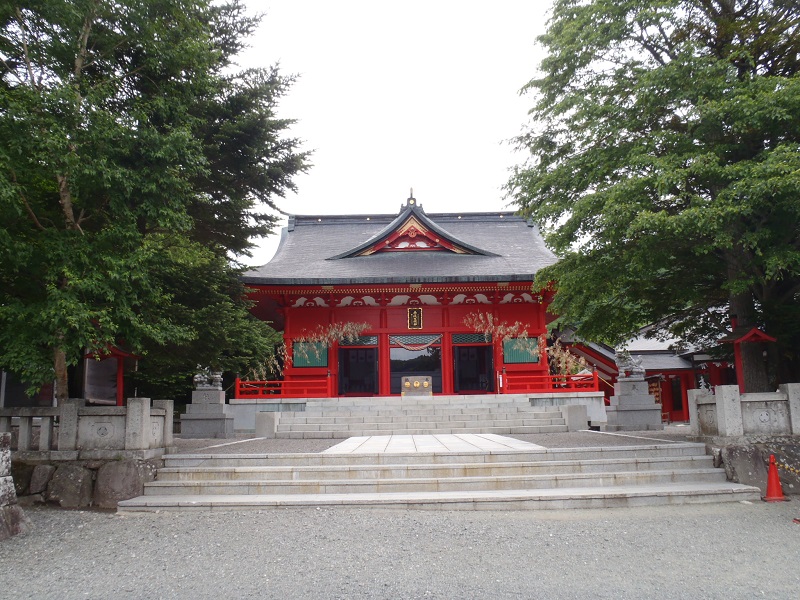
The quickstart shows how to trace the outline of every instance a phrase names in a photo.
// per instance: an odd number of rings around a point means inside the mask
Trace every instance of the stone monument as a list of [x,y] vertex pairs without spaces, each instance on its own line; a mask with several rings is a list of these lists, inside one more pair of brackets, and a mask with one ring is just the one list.
[[27,531],[29,523],[18,503],[14,483],[11,474],[11,462],[10,453],[11,433],[0,433],[0,541]]
[[192,393],[192,402],[188,405],[186,414],[181,415],[181,438],[234,438],[234,417],[225,413],[225,393],[222,388],[222,372],[214,372],[208,373],[201,370],[194,377],[195,389]]
[[606,407],[607,421],[607,431],[663,430],[663,426],[661,418],[661,405],[656,403],[654,397],[649,394],[649,388],[644,376],[645,372],[640,359],[636,360],[627,351],[615,353],[619,376],[614,388],[616,394],[610,398],[610,406]]

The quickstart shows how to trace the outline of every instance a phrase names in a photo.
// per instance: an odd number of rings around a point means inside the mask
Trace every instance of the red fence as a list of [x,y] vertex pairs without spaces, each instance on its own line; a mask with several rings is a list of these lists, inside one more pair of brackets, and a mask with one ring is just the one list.
[[[324,376],[312,377],[301,380],[249,381],[237,379],[235,387],[235,399],[251,399],[280,397],[289,398],[317,398],[334,397],[333,382],[335,378]],[[598,391],[600,382],[596,372],[591,374],[569,375],[536,375],[504,374],[501,392],[505,394],[522,393],[552,393]]]
[[546,393],[600,391],[598,374],[595,372],[590,374],[566,375],[537,375],[505,374],[503,383],[502,392],[507,394],[522,393]]
[[330,386],[331,378],[326,376],[321,377],[287,381],[280,380],[270,381],[248,381],[237,379],[235,387],[235,399],[248,399],[267,398],[276,396],[290,398],[321,398],[333,396]]

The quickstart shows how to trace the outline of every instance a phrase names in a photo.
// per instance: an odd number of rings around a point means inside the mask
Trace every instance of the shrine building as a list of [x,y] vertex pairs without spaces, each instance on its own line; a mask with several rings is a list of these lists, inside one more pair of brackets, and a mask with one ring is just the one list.
[[237,381],[235,398],[317,398],[353,396],[402,396],[404,376],[428,377],[433,395],[497,394],[597,390],[596,376],[551,376],[546,355],[539,347],[538,335],[546,333],[548,295],[532,291],[536,272],[556,261],[533,224],[511,212],[427,214],[412,195],[396,215],[292,216],[283,231],[277,252],[270,263],[247,272],[243,279],[255,304],[252,312],[284,335],[286,356],[282,377],[269,381]]

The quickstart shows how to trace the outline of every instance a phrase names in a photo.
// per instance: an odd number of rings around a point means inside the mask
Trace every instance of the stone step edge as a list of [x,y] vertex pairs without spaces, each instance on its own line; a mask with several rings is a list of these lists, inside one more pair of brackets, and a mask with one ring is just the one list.
[[566,488],[535,490],[510,490],[467,492],[404,492],[361,494],[257,495],[177,496],[142,496],[119,502],[118,513],[163,510],[239,510],[267,508],[339,506],[371,508],[387,507],[392,508],[457,510],[494,509],[549,509],[606,508],[665,504],[706,503],[728,501],[759,501],[761,492],[758,488],[730,483],[715,484],[684,484],[582,488]]
[[[612,471],[592,473],[572,473],[504,475],[458,476],[391,478],[279,480],[224,479],[220,480],[173,480],[148,482],[144,484],[145,490],[164,488],[176,489],[185,488],[234,487],[258,486],[267,487],[351,487],[355,488],[369,486],[405,486],[410,487],[437,484],[453,485],[462,484],[479,485],[494,482],[511,484],[532,482],[545,483],[573,482],[573,484],[611,478],[623,481],[635,481],[641,479],[668,479],[679,482],[681,478],[700,479],[707,477],[725,478],[725,471],[711,467],[707,468],[672,469],[639,471]],[[568,487],[599,487],[591,485],[574,485]],[[645,483],[637,485],[649,485]]]
[[[430,457],[445,458],[454,458],[458,456],[481,457],[504,457],[529,455],[539,457],[554,457],[545,460],[554,460],[559,455],[573,454],[607,456],[620,453],[633,454],[637,452],[694,451],[694,454],[679,454],[675,456],[706,456],[706,444],[694,442],[674,442],[666,444],[655,444],[628,446],[605,446],[573,448],[510,449],[462,451],[398,452],[340,453],[311,452],[307,453],[248,453],[244,454],[226,453],[168,454],[163,457],[164,461],[185,462],[216,460],[246,460],[250,462],[260,460],[268,460],[272,461],[284,459],[293,461],[310,459],[319,460],[319,465],[330,464],[349,459],[378,459],[377,464],[384,464],[382,460],[395,460],[411,458],[417,461]],[[489,460],[478,461],[491,464]]]
[[[671,462],[683,462],[698,466],[712,463],[713,457],[709,455],[680,455],[678,456],[628,457],[561,460],[490,462],[438,463],[406,463],[298,465],[230,466],[204,466],[163,467],[158,470],[159,475],[215,473],[265,474],[274,473],[312,472],[316,471],[339,472],[388,470],[398,470],[402,469],[417,471],[447,469],[477,470],[494,469],[528,469],[551,468],[555,469],[567,467],[580,469],[605,465],[612,467],[634,467],[649,471],[653,470],[646,467],[659,466]],[[354,453],[353,457],[360,456]],[[163,481],[176,481],[169,479]]]
[[[279,422],[277,432],[330,431],[338,431],[363,430],[392,432],[397,430],[418,429],[456,429],[495,428],[542,427],[566,427],[566,422],[562,419],[554,419],[544,420],[530,419],[508,420],[459,421],[406,421],[382,423],[378,422],[363,422],[341,423],[330,422],[316,423],[289,423]],[[318,429],[310,429],[314,427]]]
[[409,435],[484,434],[513,435],[547,433],[568,433],[568,425],[549,425],[544,426],[492,427],[478,427],[434,428],[388,429],[378,430],[368,429],[326,430],[300,430],[276,431],[274,436],[278,439],[347,439],[351,437],[391,435]]

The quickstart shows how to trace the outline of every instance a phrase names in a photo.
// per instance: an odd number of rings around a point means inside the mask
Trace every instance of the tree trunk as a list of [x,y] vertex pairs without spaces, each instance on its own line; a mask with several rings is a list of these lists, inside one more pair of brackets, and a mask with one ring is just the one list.
[[[740,345],[741,351],[744,388],[743,392],[765,392],[770,390],[765,358],[764,359],[762,344],[756,343],[744,343]],[[735,316],[738,327],[745,328],[756,327],[754,302],[752,294],[744,293],[730,296],[730,308],[731,316]]]
[[56,396],[57,404],[60,405],[69,398],[68,379],[68,373],[66,361],[66,353],[60,348],[54,348],[54,365],[56,385]]

